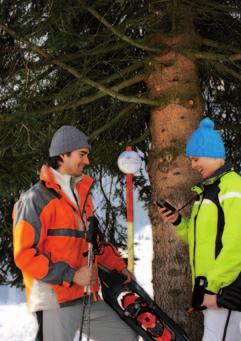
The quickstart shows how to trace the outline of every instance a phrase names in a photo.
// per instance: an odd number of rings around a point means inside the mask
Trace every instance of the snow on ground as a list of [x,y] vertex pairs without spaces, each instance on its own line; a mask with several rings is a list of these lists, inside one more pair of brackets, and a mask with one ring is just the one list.
[[135,234],[135,243],[134,252],[136,260],[135,265],[134,271],[137,281],[146,291],[151,297],[153,297],[152,274],[152,267],[153,251],[152,232],[151,225],[147,225],[142,228],[142,230]]
[[[34,318],[27,310],[24,293],[19,289],[1,286],[0,287],[0,341],[34,341],[37,326]],[[152,237],[150,225],[144,226],[135,233],[135,257],[138,258],[135,265],[135,274],[138,282],[147,292],[151,297],[153,293],[151,279],[152,281]]]
[[4,305],[0,305],[0,335],[1,341],[33,341],[35,336],[37,327],[35,320],[32,315],[28,313],[26,303],[19,303],[18,305],[14,304]]

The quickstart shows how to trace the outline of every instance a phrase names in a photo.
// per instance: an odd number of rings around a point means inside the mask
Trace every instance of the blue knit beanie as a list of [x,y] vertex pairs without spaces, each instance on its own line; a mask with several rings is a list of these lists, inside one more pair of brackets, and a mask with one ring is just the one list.
[[190,157],[201,157],[220,158],[224,159],[225,155],[225,150],[223,142],[221,137],[218,132],[214,128],[214,123],[211,119],[207,118],[200,121],[199,126],[192,134],[187,143],[186,148],[186,155]]

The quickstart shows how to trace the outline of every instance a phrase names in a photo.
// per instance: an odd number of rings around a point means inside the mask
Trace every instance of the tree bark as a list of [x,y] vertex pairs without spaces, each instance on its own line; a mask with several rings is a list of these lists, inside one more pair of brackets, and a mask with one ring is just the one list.
[[[197,180],[196,175],[191,171],[190,162],[185,155],[185,146],[188,138],[197,127],[204,108],[199,85],[196,62],[178,52],[169,52],[162,56],[155,57],[153,61],[153,69],[146,81],[152,96],[158,96],[168,98],[168,103],[151,110],[150,129],[152,142],[150,156],[148,164],[148,170],[152,187],[152,201],[156,200],[161,195],[178,209],[193,196],[190,190],[192,186]],[[154,257],[153,262],[153,279],[155,298],[162,308],[176,321],[185,328],[191,340],[197,341],[201,339],[202,330],[201,325],[201,318],[197,318],[197,314],[187,314],[184,309],[190,305],[191,297],[191,279],[187,245],[180,241],[175,233],[175,226],[164,224],[159,219],[155,205],[151,204],[149,213],[153,228]],[[183,42],[183,35],[175,38],[175,46],[178,46],[178,41]],[[185,214],[189,213],[190,207],[185,210]],[[169,43],[172,44],[172,38]]]

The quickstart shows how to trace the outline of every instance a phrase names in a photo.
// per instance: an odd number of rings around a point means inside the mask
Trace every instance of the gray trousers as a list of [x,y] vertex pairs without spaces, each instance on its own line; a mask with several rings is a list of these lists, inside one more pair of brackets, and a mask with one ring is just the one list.
[[[121,341],[125,340],[130,341],[137,341],[139,336],[124,322],[119,317],[104,301],[91,302],[90,319],[90,341]],[[43,311],[43,324],[42,328],[43,332],[43,341],[79,341],[79,329],[83,306],[82,300],[80,303],[74,305],[52,310]],[[86,306],[82,341],[86,340],[86,334],[88,331],[88,309]]]
[[[229,310],[222,308],[216,310],[212,309],[208,309],[203,311],[204,317],[204,333],[202,341],[241,341],[241,312],[237,311],[232,311],[228,319]],[[224,338],[224,334],[227,336]]]

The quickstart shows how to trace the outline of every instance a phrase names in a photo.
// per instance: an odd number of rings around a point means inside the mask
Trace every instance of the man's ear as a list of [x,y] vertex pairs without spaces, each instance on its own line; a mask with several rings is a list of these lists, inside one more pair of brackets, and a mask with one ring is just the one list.
[[67,154],[60,154],[59,156],[60,162],[64,162],[64,156]]

